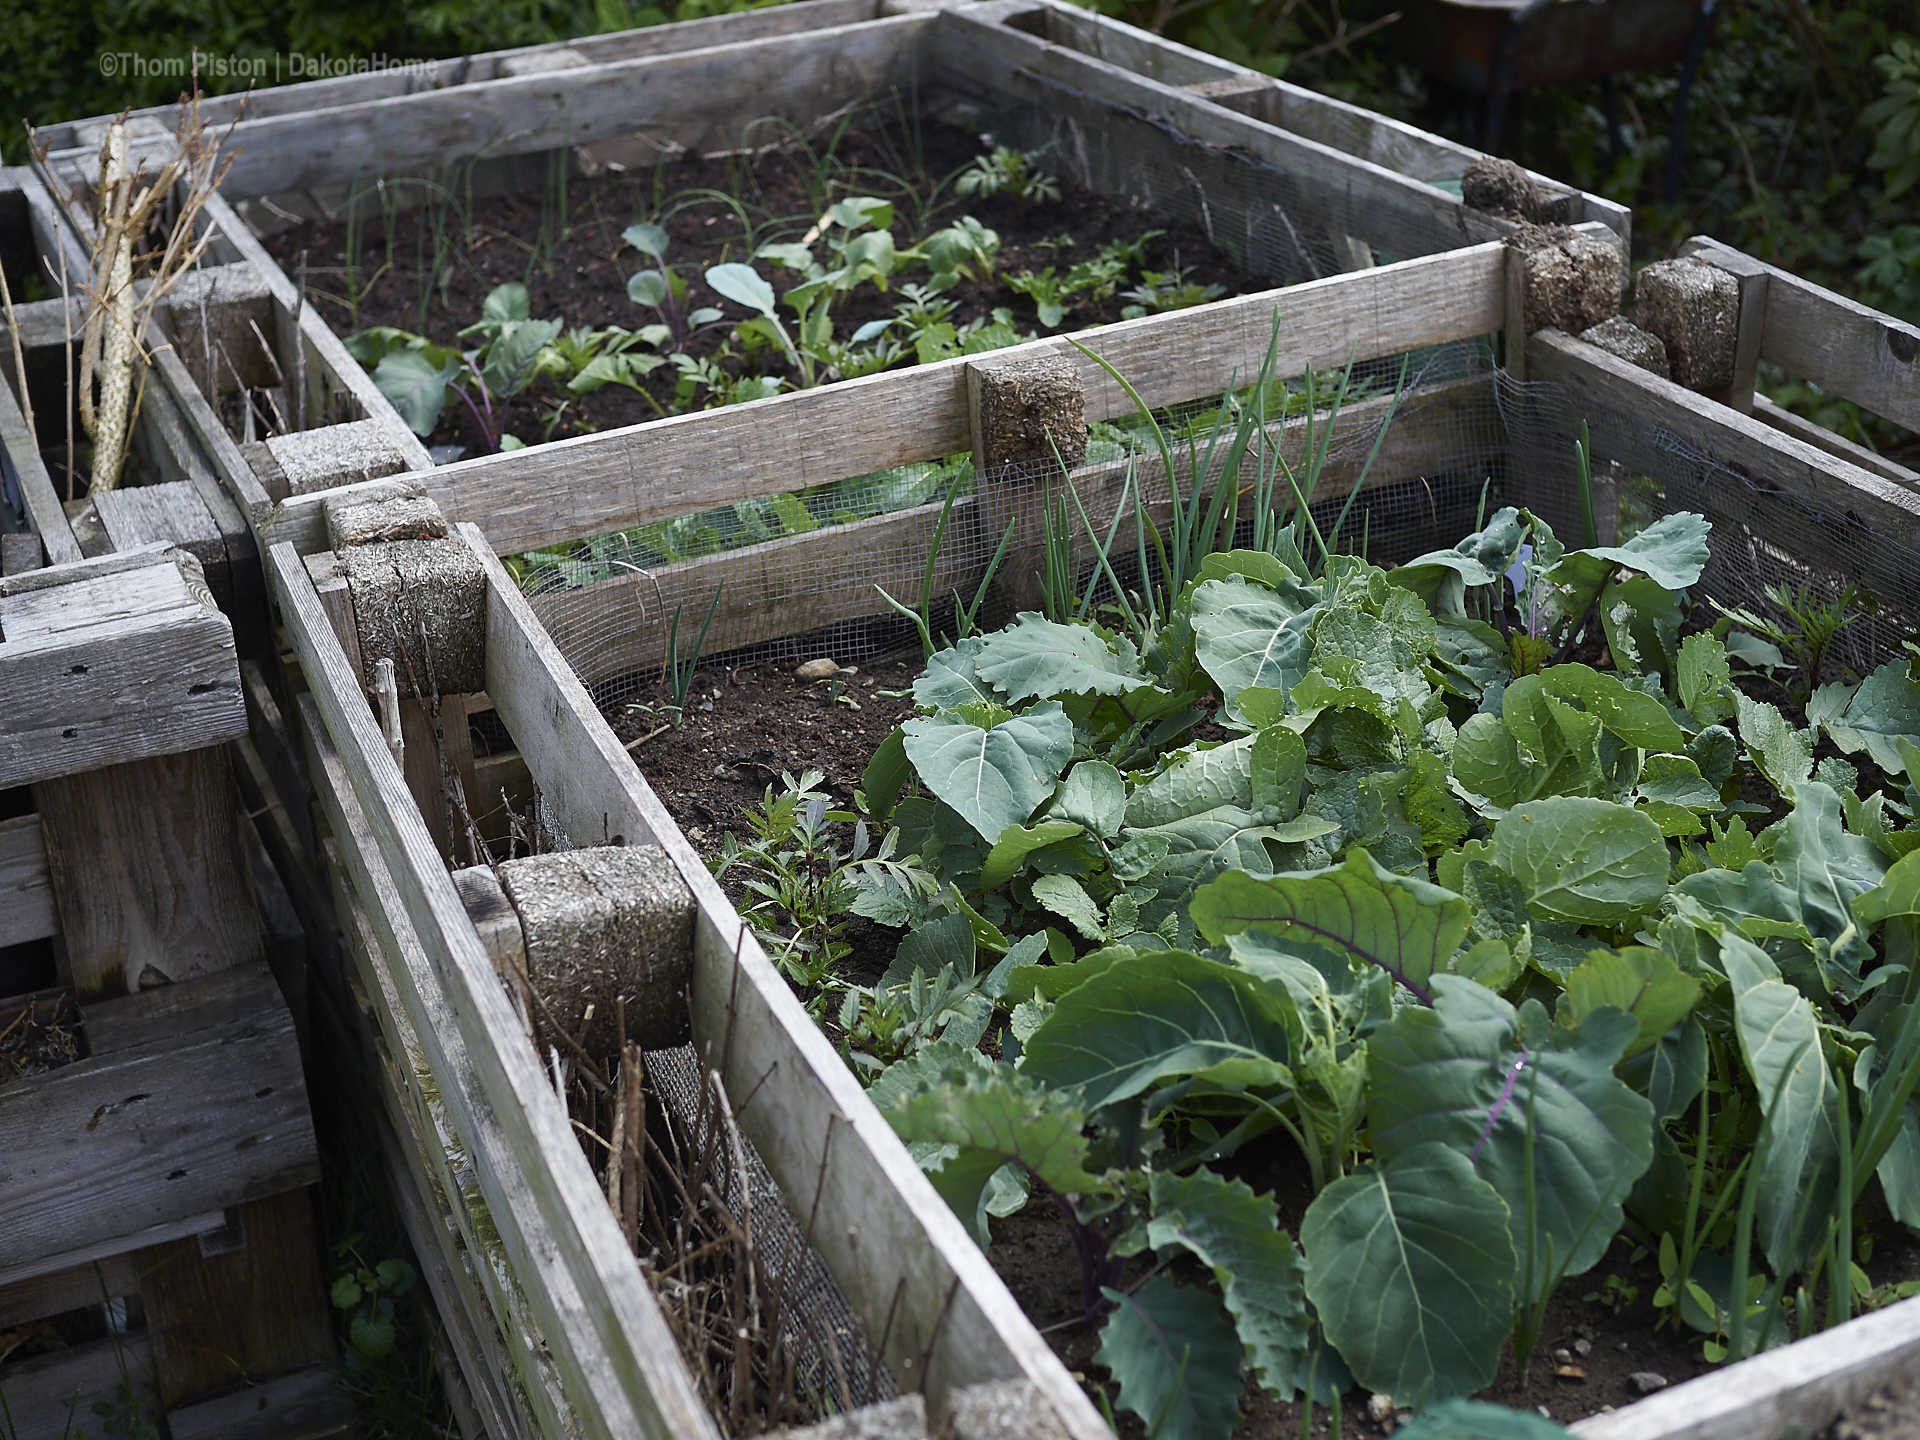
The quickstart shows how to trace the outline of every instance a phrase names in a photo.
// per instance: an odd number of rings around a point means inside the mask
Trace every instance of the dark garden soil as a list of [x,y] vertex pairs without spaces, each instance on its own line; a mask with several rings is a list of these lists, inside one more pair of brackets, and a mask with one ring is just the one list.
[[[778,151],[754,158],[685,156],[649,171],[569,181],[564,228],[555,196],[534,191],[474,199],[470,244],[456,217],[421,208],[394,217],[391,234],[374,198],[363,202],[352,252],[359,286],[379,272],[354,309],[348,305],[348,221],[305,223],[271,237],[267,248],[291,275],[305,254],[310,295],[322,315],[342,335],[376,325],[394,326],[458,349],[457,332],[478,319],[487,293],[508,280],[527,284],[533,319],[562,318],[567,326],[640,328],[660,318],[626,296],[627,278],[654,263],[620,240],[628,224],[657,218],[672,239],[666,262],[692,283],[691,307],[722,304],[699,278],[713,264],[750,259],[738,215],[718,193],[738,197],[757,225],[777,221],[759,240],[797,241],[814,221],[813,164],[805,153]],[[920,126],[919,165],[899,130],[848,130],[831,153],[832,200],[867,193],[895,201],[895,235],[903,247],[920,238],[895,176],[903,176],[924,200],[939,194],[929,233],[970,214],[1001,235],[1000,274],[1053,268],[1059,276],[1109,242],[1133,242],[1151,229],[1164,231],[1146,245],[1147,269],[1187,268],[1194,284],[1220,284],[1232,295],[1264,287],[1233,268],[1198,229],[1096,196],[1060,176],[1061,199],[1021,205],[1008,195],[957,197],[948,181],[983,152],[980,136],[930,119]],[[568,395],[556,382],[543,378],[515,400],[508,429],[529,443],[641,423],[671,409],[676,371],[664,365],[645,380],[650,398],[611,384],[554,411]],[[965,281],[944,296],[960,303],[951,321],[960,325],[1009,306],[1017,329],[1041,334],[1033,301],[1000,284]],[[844,340],[862,323],[892,316],[902,283],[928,279],[919,267],[899,275],[888,293],[864,284],[834,307],[835,333]],[[450,406],[429,443],[481,452],[485,443],[472,417]],[[1065,329],[1117,321],[1125,300],[1117,296],[1071,311]],[[732,329],[727,325],[708,330],[686,348],[695,357],[712,355]],[[783,361],[762,356],[760,372],[791,378]],[[796,281],[762,262],[760,268],[783,290]]]

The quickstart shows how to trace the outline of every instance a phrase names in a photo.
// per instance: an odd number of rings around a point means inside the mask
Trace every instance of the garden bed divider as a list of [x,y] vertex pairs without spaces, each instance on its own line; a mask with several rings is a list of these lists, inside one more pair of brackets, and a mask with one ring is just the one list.
[[[706,1435],[712,1426],[556,1097],[364,700],[353,668],[302,558],[284,541],[269,552],[274,593],[310,689],[299,702],[312,774],[357,902],[384,961],[374,961],[358,914],[348,948],[368,954],[366,996],[389,1023],[388,1108],[409,1123],[406,1149],[425,1155],[434,1174],[415,1173],[419,1189],[438,1187],[467,1228],[481,1225],[474,1196],[451,1199],[460,1182],[449,1159],[461,1141],[503,1254],[483,1245],[482,1259],[540,1283],[515,1287],[503,1271],[487,1280],[498,1299],[523,1304],[552,1356],[559,1396],[547,1416],[570,1410],[592,1434]],[[970,1239],[787,988],[658,802],[475,527],[461,527],[487,568],[487,691],[560,829],[589,843],[660,844],[698,900],[693,995],[695,1037],[732,1095],[742,1127],[800,1213],[812,1207],[812,1239],[885,1352],[902,1389],[924,1387],[933,1401],[959,1385],[1012,1377],[1032,1381],[1076,1440],[1099,1440],[1105,1425],[1032,1328]]]

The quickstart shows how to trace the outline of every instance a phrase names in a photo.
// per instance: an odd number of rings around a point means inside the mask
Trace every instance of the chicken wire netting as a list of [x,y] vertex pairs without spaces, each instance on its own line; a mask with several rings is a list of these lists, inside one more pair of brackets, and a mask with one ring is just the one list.
[[[1582,539],[1573,446],[1582,419],[1590,426],[1601,540],[1621,541],[1667,512],[1693,509],[1713,521],[1712,559],[1698,589],[1704,599],[1766,609],[1766,586],[1785,583],[1831,600],[1854,581],[1875,607],[1840,634],[1834,660],[1862,674],[1898,651],[1920,612],[1920,556],[1871,532],[1856,516],[1730,467],[1694,441],[1620,412],[1578,410],[1560,386],[1516,383],[1495,367],[1486,342],[1463,342],[1357,366],[1329,434],[1328,389],[1339,377],[1317,376],[1312,412],[1303,378],[1274,385],[1265,399],[1269,421],[1240,471],[1242,541],[1263,452],[1304,473],[1309,433],[1321,457],[1313,517],[1342,547],[1389,565],[1456,542],[1498,504],[1529,505],[1574,545]],[[917,629],[881,593],[918,610],[937,533],[928,610],[935,636],[952,630],[956,604],[970,606],[1022,493],[1041,492],[1039,473],[1008,472],[980,494],[966,454],[761,498],[589,541],[522,574],[533,607],[598,703],[609,708],[657,684],[672,641],[682,661],[691,658],[710,610],[701,662],[726,666],[830,656],[846,666],[918,647]],[[1111,531],[1113,569],[1124,587],[1140,580],[1131,516],[1137,495],[1163,524],[1170,496],[1165,470],[1145,416],[1092,424],[1086,456],[1072,473],[1077,584],[1087,584],[1098,562],[1087,528],[1104,544]],[[1174,452],[1176,481],[1186,495],[1196,466],[1211,483],[1238,414],[1258,399],[1246,389],[1154,413]],[[1033,499],[1027,499],[1025,540],[1010,550],[978,614],[983,629],[1006,622],[1021,580],[1041,564]],[[1285,471],[1278,471],[1277,500],[1286,509]],[[1351,491],[1369,461],[1364,490]]]

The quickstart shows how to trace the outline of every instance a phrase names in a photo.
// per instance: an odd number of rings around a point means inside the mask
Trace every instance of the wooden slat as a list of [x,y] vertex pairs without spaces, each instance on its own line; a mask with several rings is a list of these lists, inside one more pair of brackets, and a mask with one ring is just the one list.
[[98,573],[61,585],[62,571],[47,569],[8,579],[0,594],[0,788],[222,742],[244,732],[245,720],[231,625],[215,606],[190,592],[175,564],[150,555],[139,568]]
[[[370,373],[346,352],[342,343],[311,304],[301,304],[297,285],[280,268],[222,194],[215,194],[206,205],[205,218],[230,245],[237,258],[253,265],[265,279],[276,308],[276,331],[283,322],[291,330],[293,315],[298,314],[298,341],[306,347],[309,396],[307,422],[310,427],[367,417],[377,421],[410,470],[430,470],[433,462],[419,438],[413,434],[374,385]],[[216,423],[202,438],[221,475],[227,480],[257,530],[265,524],[272,502],[230,435]],[[174,388],[192,383],[176,355],[166,371]],[[228,184],[226,194],[247,193]]]
[[39,815],[29,814],[0,822],[0,948],[59,934],[59,922],[48,873],[47,855]]
[[1792,554],[1855,576],[1884,599],[1911,595],[1916,588],[1910,557],[1920,549],[1920,494],[1863,469],[1555,330],[1536,332],[1528,341],[1528,361],[1534,377],[1566,386],[1576,409],[1605,409],[1682,437],[1717,461],[1747,476],[1757,488],[1751,503],[1763,504],[1766,489],[1786,492],[1826,512],[1834,522],[1826,529],[1809,523],[1797,509],[1783,503],[1778,531],[1761,536]]
[[76,991],[83,1001],[133,993],[254,963],[263,956],[259,921],[239,844],[240,811],[226,748],[218,745],[43,781],[34,787],[35,804],[41,815],[52,883]]
[[1910,1299],[1725,1369],[1715,1371],[1608,1414],[1591,1416],[1570,1427],[1582,1440],[1741,1440],[1823,1433],[1836,1418],[1883,1387],[1910,1377],[1920,1359],[1920,1299]]
[[1228,109],[1204,97],[1002,25],[987,24],[960,10],[942,12],[933,52],[942,82],[989,100],[1005,95],[1065,111],[1073,104],[1063,85],[1098,103],[1162,120],[1194,143],[1238,148],[1289,176],[1333,232],[1358,236],[1399,256],[1416,256],[1502,236],[1514,226],[1466,207],[1458,198],[1421,181]]
[[[82,1261],[76,1268],[36,1276],[0,1287],[0,1330],[11,1330],[24,1322],[45,1318],[99,1303],[103,1300],[138,1292],[139,1270],[136,1258],[128,1253]],[[221,1223],[221,1216],[209,1228]]]
[[[478,523],[497,553],[515,553],[684,515],[703,509],[957,453],[969,447],[965,357],[436,468],[419,477],[450,518]],[[1151,407],[1218,394],[1236,376],[1243,384],[1259,371],[1279,316],[1283,375],[1326,368],[1489,333],[1505,321],[1503,245],[1489,244],[1095,329],[1077,338],[1127,376]],[[1063,355],[1080,365],[1089,420],[1134,414],[1134,402],[1101,368],[1059,337],[996,353],[1008,361],[1039,354]],[[328,547],[319,497],[299,497],[278,506],[268,538],[289,541],[304,555]]]
[[905,1385],[923,1386],[934,1410],[951,1387],[1020,1375],[1032,1381],[1075,1440],[1109,1440],[1110,1431],[1005,1288],[963,1225],[938,1195],[759,946],[646,783],[475,528],[462,527],[489,569],[488,693],[522,748],[545,802],[574,843],[653,843],[665,849],[697,898],[694,1032],[708,1063],[718,1066],[740,1109],[739,1122],[794,1205],[813,1216],[812,1239],[849,1301],[862,1310],[873,1335],[888,1335],[886,1359]]
[[[122,1268],[111,1273],[138,1276],[138,1263],[124,1259],[141,1250],[164,1243],[218,1231],[227,1223],[224,1210],[212,1210],[78,1247],[72,1251],[33,1259],[0,1271],[0,1326],[10,1323],[4,1317],[10,1310],[28,1319],[100,1302],[104,1297],[93,1267],[104,1262],[123,1262]],[[23,1313],[21,1306],[48,1305],[31,1316]],[[107,1296],[127,1293],[122,1290],[108,1290]]]
[[158,1399],[148,1338],[143,1331],[104,1337],[17,1361],[0,1369],[0,1393],[5,1393],[9,1426],[19,1437],[71,1435],[73,1426],[93,1417],[94,1403],[117,1404],[122,1383],[128,1382],[143,1416],[158,1413]]
[[[907,604],[917,604],[941,504],[933,504],[618,576],[578,589],[552,591],[529,599],[535,615],[587,685],[657,667],[664,658],[669,618],[677,604],[685,605],[680,641],[685,653],[718,588],[719,600],[705,652],[715,653],[821,628],[838,621],[890,612],[876,585]],[[1397,417],[1367,479],[1368,490],[1420,476],[1469,458],[1458,453],[1459,439],[1487,421],[1492,382],[1480,376],[1419,388],[1400,398]],[[934,597],[941,600],[957,589],[970,601],[1003,524],[983,523],[974,496],[956,500],[934,576]],[[1313,501],[1347,493],[1367,455],[1350,437],[1371,433],[1394,401],[1379,396],[1346,408],[1337,431],[1345,443],[1330,454]],[[1114,512],[1125,463],[1081,471],[1074,480],[1082,502],[1103,526]],[[1162,461],[1150,453],[1139,457],[1135,473],[1149,497],[1166,495]],[[1297,468],[1308,432],[1303,415],[1283,426],[1281,454]],[[1123,520],[1115,553],[1132,554],[1132,526]],[[1241,483],[1250,486],[1258,477],[1256,455],[1243,461]],[[1175,451],[1182,486],[1190,480],[1189,456]],[[1091,560],[1091,549],[1076,535],[1076,559]],[[1169,518],[1164,503],[1150,506],[1158,522]],[[1277,498],[1284,507],[1292,503],[1282,480]]]
[[739,127],[762,115],[811,121],[872,94],[910,84],[913,43],[931,24],[926,16],[909,15],[545,73],[493,80],[239,122],[232,135],[238,155],[223,189],[226,196],[245,197],[441,170],[477,155],[499,156],[583,144],[640,129],[703,150],[722,138],[737,144]]
[[1709,238],[1699,237],[1689,241],[1684,252],[1739,272],[1738,267],[1757,267],[1767,275],[1768,297],[1759,358],[1911,430],[1920,430],[1920,328],[1813,284],[1778,267],[1764,264]]
[[[335,1361],[331,1323],[308,1189],[279,1186],[237,1205],[233,1218],[245,1242],[209,1255],[198,1240],[178,1240],[147,1252],[142,1287],[162,1403],[167,1408],[190,1405],[239,1384]],[[235,1440],[307,1433],[295,1428],[292,1415],[276,1415],[270,1428],[240,1432]],[[180,1439],[211,1433],[192,1421],[170,1432]]]
[[11,388],[0,378],[0,446],[18,479],[31,526],[41,537],[51,564],[59,565],[83,558],[38,450],[34,448],[26,422]]
[[[525,1277],[569,1389],[583,1401],[580,1419],[592,1435],[709,1436],[717,1434],[680,1361],[665,1322],[572,1135],[570,1120],[526,1042],[492,967],[325,618],[303,564],[290,545],[278,544],[270,552],[270,581],[291,641],[414,930],[465,1042],[482,1094],[552,1233],[553,1251],[536,1254],[509,1219],[512,1200],[492,1166],[480,1166],[481,1182],[516,1270]],[[576,1314],[559,1314],[551,1272],[558,1265],[579,1288]],[[438,1072],[448,1058],[423,1009],[412,1016]],[[487,1121],[467,1097],[450,1097],[463,1132],[474,1136]],[[570,1343],[580,1331],[595,1343],[595,1354],[583,1354]],[[398,947],[389,925],[382,942]]]
[[[202,99],[201,115],[209,129],[222,130],[242,115],[255,120],[381,100],[493,78],[506,61],[562,50],[574,50],[597,62],[731,43],[876,18],[875,0],[803,0],[793,4],[514,49],[451,58],[348,76],[274,85]],[[48,125],[41,129],[56,162],[68,160],[70,150],[97,162],[99,136],[95,133],[107,116]],[[134,122],[150,121],[171,131],[178,112],[172,104],[132,111]]]
[[309,1183],[318,1178],[316,1150],[293,1023],[269,976],[260,971],[259,1002],[247,1017],[188,1029],[163,1041],[91,1057],[0,1089],[0,1208],[9,1218],[0,1231],[0,1269],[7,1269]]
[[[528,1429],[555,1440],[573,1435],[566,1417],[576,1407],[598,1408],[594,1396],[568,1395],[555,1365],[561,1351],[547,1342],[541,1313],[560,1315],[565,1323],[579,1326],[579,1294],[566,1270],[553,1266],[532,1285],[519,1284],[505,1237],[512,1232],[526,1253],[551,1257],[556,1248],[520,1167],[488,1113],[459,1031],[409,919],[311,692],[297,701],[314,789],[334,835],[324,841],[341,929],[362,989],[354,998],[369,1029],[370,1054],[393,1125],[406,1138],[423,1184],[458,1230],[458,1249],[472,1264],[472,1313],[504,1338],[506,1367],[497,1372],[502,1393],[520,1397],[519,1415]],[[509,1201],[506,1210],[496,1208],[482,1195],[482,1175],[491,1175]],[[425,1014],[434,1043],[430,1050],[410,1016]],[[596,1342],[561,1336],[561,1344],[593,1351]],[[460,1113],[478,1117],[471,1132],[461,1129]]]
[[1910,488],[1920,487],[1920,473],[1850,440],[1776,404],[1763,393],[1753,396],[1752,415],[1771,427],[1872,473]]

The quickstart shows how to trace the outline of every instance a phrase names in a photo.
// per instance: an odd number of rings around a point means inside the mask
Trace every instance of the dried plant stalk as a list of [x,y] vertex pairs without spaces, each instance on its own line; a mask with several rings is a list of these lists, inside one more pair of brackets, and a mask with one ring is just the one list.
[[[192,94],[181,96],[173,154],[143,189],[144,159],[129,169],[128,110],[110,125],[102,149],[99,180],[89,197],[79,197],[62,184],[48,163],[49,145],[29,126],[30,149],[43,178],[63,207],[87,220],[90,244],[89,268],[83,287],[87,307],[77,396],[82,425],[94,444],[90,489],[115,489],[123,471],[136,398],[135,371],[145,356],[143,338],[154,311],[181,276],[198,265],[216,234],[210,222],[196,240],[196,221],[225,178],[237,153],[220,155],[233,126],[218,141],[210,140],[200,112],[200,96],[196,73]],[[135,257],[135,246],[170,195],[176,195],[175,217],[157,256]]]

